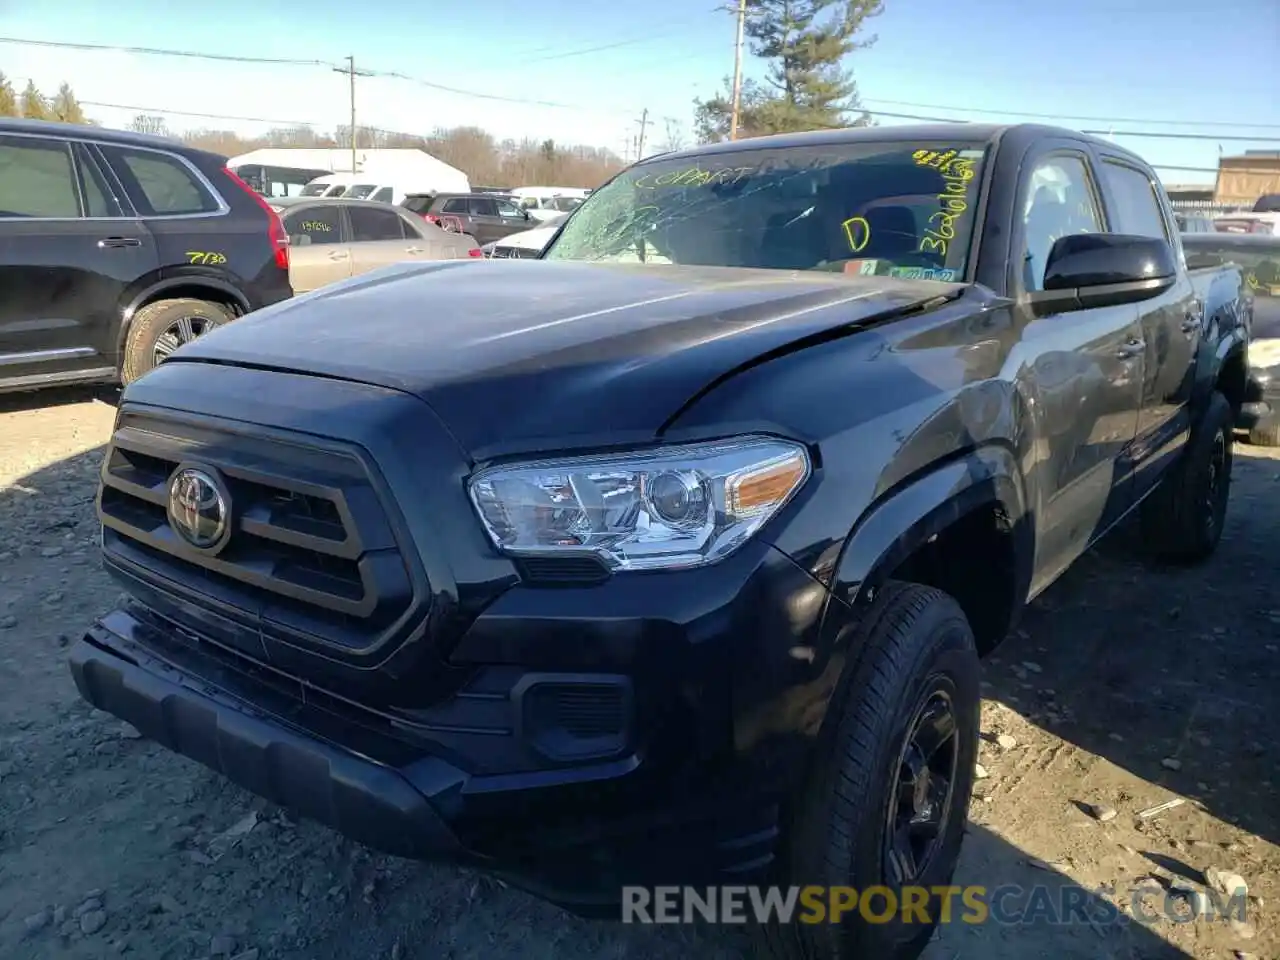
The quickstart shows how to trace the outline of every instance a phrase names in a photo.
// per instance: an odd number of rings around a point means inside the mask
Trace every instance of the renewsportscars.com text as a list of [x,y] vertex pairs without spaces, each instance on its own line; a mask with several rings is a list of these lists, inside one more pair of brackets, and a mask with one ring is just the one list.
[[1017,925],[1022,924],[1051,925],[1172,922],[1183,923],[1201,919],[1245,919],[1247,900],[1244,890],[1228,896],[1211,891],[1193,900],[1153,882],[1126,890],[1127,911],[1111,900],[1117,892],[1111,887],[1093,891],[1077,886],[964,886],[906,887],[897,892],[882,886],[865,888],[808,886],[782,887],[732,886],[702,888],[682,887],[622,887],[622,920],[626,923],[838,923],[859,919],[868,923],[948,923]]

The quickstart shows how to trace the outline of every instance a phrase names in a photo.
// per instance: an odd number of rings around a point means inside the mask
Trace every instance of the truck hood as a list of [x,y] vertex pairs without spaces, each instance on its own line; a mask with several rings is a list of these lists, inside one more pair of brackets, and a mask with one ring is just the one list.
[[363,382],[414,394],[430,405],[464,448],[477,460],[500,453],[649,440],[699,391],[757,358],[832,329],[860,325],[960,291],[963,285],[819,273],[655,265],[488,260],[395,265],[261,310],[211,332],[177,351],[169,363],[213,362],[287,371]]

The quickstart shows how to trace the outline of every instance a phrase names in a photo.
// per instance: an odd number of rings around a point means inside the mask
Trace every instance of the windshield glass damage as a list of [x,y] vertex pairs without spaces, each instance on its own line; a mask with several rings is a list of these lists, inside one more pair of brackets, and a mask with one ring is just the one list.
[[567,223],[544,259],[830,271],[952,281],[964,278],[972,229],[978,206],[985,143],[912,141],[741,150],[716,156],[650,161],[631,168],[594,193]]

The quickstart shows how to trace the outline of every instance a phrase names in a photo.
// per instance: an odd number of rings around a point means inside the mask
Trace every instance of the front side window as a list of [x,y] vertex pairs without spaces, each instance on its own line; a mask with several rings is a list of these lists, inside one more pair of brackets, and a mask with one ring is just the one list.
[[712,157],[660,160],[637,164],[594,192],[579,207],[545,255],[545,259],[630,262],[842,272],[952,281],[965,276],[986,151],[986,143],[890,141],[781,149],[745,149]]
[[292,245],[298,246],[314,244],[333,244],[342,242],[341,210],[335,205],[308,207],[290,212],[284,216],[283,222]]
[[371,195],[370,200],[378,202],[390,202],[393,196],[393,187],[385,186],[380,188]]
[[304,197],[317,196],[321,196],[332,185],[328,183],[320,181],[313,181],[302,187],[299,195]]
[[349,187],[343,194],[344,197],[356,199],[365,199],[377,189],[377,184],[357,184]]
[[1042,290],[1049,255],[1055,242],[1063,236],[1102,232],[1102,220],[1084,161],[1075,155],[1061,155],[1041,160],[1033,170],[1026,186],[1023,208],[1023,237],[1022,278],[1024,289],[1029,292]]
[[81,215],[70,145],[59,141],[22,138],[0,138],[0,218],[77,218]]
[[497,211],[501,216],[509,218],[522,218],[523,212],[516,204],[503,200],[499,200],[497,203]]
[[1103,173],[1115,204],[1113,231],[1117,233],[1135,235],[1158,239],[1169,240],[1164,220],[1152,183],[1146,174],[1131,166],[1107,161],[1102,164]]

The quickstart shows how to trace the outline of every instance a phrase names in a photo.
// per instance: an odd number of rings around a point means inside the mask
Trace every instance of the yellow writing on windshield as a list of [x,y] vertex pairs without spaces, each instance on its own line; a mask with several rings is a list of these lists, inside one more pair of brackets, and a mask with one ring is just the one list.
[[634,186],[641,189],[661,187],[708,186],[721,186],[734,185],[754,171],[754,167],[729,167],[713,169],[705,169],[697,166],[657,174],[643,174],[634,181]]
[[843,221],[842,226],[851,251],[856,254],[861,253],[867,246],[871,237],[871,228],[869,223],[864,217],[856,216]]
[[935,253],[945,257],[948,249],[948,242],[956,237],[955,221],[968,210],[969,202],[968,191],[975,174],[972,160],[957,157],[954,150],[943,154],[926,151],[917,151],[912,158],[921,165],[934,167],[942,173],[944,184],[942,192],[937,195],[940,209],[928,218],[928,226],[918,248],[923,253]]
[[212,265],[221,265],[226,264],[227,259],[224,254],[215,252],[189,251],[186,254],[189,264]]
[[307,232],[331,232],[332,226],[328,223],[321,221],[309,220],[301,223],[301,229]]

